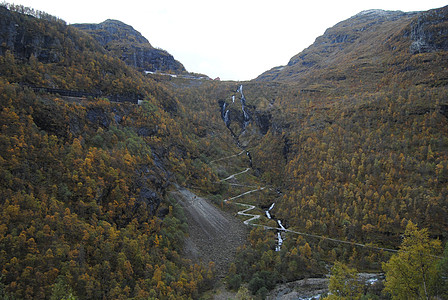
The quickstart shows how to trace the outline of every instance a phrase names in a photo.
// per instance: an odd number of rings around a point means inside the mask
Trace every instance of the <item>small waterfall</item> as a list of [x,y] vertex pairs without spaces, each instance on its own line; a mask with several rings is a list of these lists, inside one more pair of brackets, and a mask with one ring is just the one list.
[[243,107],[247,106],[246,105],[246,99],[242,93],[242,95],[240,100]]
[[281,248],[283,241],[282,237],[280,232],[277,233],[278,243],[276,247],[275,251],[278,252],[282,249]]
[[[280,229],[277,232],[277,238],[278,242],[275,248],[275,252],[276,250],[277,252],[281,250],[281,247],[283,243],[283,239],[280,232],[286,230],[284,226],[282,224],[280,220],[276,220],[278,225]],[[265,211],[266,215],[268,219],[273,219],[271,215],[270,216],[270,211],[274,208],[275,204],[275,201],[269,208],[269,209]]]
[[227,104],[225,101],[222,105],[221,110],[221,116],[223,120],[224,118],[226,109],[227,105]]
[[281,229],[281,230],[285,231],[286,229],[282,224],[280,220],[277,220],[277,222],[279,226]]
[[243,131],[249,125],[251,118],[249,114],[246,110],[246,99],[243,93],[243,87],[241,84],[237,91],[238,92],[240,92],[241,96],[241,100],[240,98],[242,108],[243,116]]
[[253,166],[252,161],[252,157],[249,151],[246,151],[246,155],[248,156],[249,160],[249,165],[252,169]]
[[273,203],[269,208],[266,212],[265,210],[266,215],[268,219],[272,219],[272,218],[269,211],[272,210],[275,205],[275,203]]
[[229,110],[227,110],[224,115],[224,118],[223,119],[227,127],[231,126],[230,125],[230,123]]
[[[280,230],[277,232],[278,242],[278,246],[276,247],[276,251],[280,251],[281,250],[281,246],[283,242],[283,240],[281,235],[281,231]],[[281,228],[284,232],[285,228],[282,224],[280,220],[277,220],[277,222],[280,228]]]

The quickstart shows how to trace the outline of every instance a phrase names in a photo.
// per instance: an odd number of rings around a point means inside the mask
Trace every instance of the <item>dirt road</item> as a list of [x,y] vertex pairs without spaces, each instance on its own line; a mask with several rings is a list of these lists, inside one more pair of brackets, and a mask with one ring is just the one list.
[[239,220],[231,214],[223,211],[217,208],[206,199],[200,197],[185,188],[177,187],[177,190],[171,193],[183,207],[186,215],[189,228],[189,236],[185,242],[185,255],[189,258],[196,262],[201,262],[207,264],[212,260],[215,264],[217,277],[224,277],[227,273],[229,264],[234,260],[234,256],[238,247],[244,245],[248,232],[248,228]]

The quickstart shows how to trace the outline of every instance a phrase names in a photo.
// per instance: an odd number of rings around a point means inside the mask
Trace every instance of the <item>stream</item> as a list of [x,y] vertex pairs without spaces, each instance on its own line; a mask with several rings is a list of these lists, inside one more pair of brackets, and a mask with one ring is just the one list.
[[[243,123],[242,125],[243,133],[249,124],[251,120],[251,116],[247,111],[246,99],[243,90],[243,85],[241,85],[236,89],[235,93],[240,94],[240,98]],[[277,222],[279,228],[271,228],[277,230],[277,244],[274,251],[280,251],[283,243],[282,231],[283,232],[286,230],[281,221],[272,217],[270,211],[274,208],[275,204],[274,202],[265,213],[268,219],[271,219]],[[226,126],[231,132],[235,136],[230,127],[230,122],[231,122],[229,114],[230,113],[229,106],[235,103],[235,94],[231,96],[232,101],[229,105],[224,101],[220,103],[222,103],[221,110],[221,117],[224,122]],[[245,221],[244,220],[244,224],[249,225],[256,225],[254,224],[249,224],[253,221],[260,218],[260,215],[252,214],[248,214],[247,212],[255,208],[255,206],[241,203],[234,203],[244,207],[243,210],[238,212],[237,214],[252,217]],[[249,160],[249,168],[241,172],[231,175],[226,178],[219,180],[222,182],[235,178],[235,176],[242,174],[249,171],[253,166],[251,153],[247,150],[243,150],[242,152],[236,155],[228,156],[230,157],[237,156],[245,152]],[[264,189],[265,188],[260,189],[252,190],[235,197],[224,200],[224,202],[231,201],[242,196],[252,192]],[[239,143],[239,141],[237,141],[238,146],[244,149]],[[223,159],[219,159],[215,161],[222,160]]]
[[[250,211],[257,208],[253,205],[233,201],[234,200],[254,192],[263,190],[267,187],[262,187],[247,191],[239,195],[224,200],[225,203],[231,201],[236,205],[244,208],[236,213],[249,218],[243,222],[245,225],[260,226],[267,230],[276,230],[277,236],[277,242],[275,247],[275,251],[280,251],[283,243],[283,236],[287,232],[319,239],[323,239],[337,243],[341,243],[375,250],[396,252],[396,249],[392,249],[384,248],[327,237],[309,233],[301,232],[285,228],[281,220],[275,218],[271,213],[277,202],[273,202],[264,212],[267,218],[276,222],[278,226],[274,227],[254,223],[252,222],[258,219],[263,215],[257,213],[251,214]],[[267,299],[297,299],[304,300],[319,299],[323,295],[328,294],[328,278],[311,278],[279,285],[270,294]],[[240,145],[238,139],[236,139],[238,146],[243,149],[240,153],[215,160],[214,162],[242,155],[245,151],[250,163],[250,167],[238,173],[231,175],[226,178],[219,181],[220,183],[231,179],[235,179],[235,176],[248,172],[252,167],[252,157],[250,152]],[[252,120],[246,109],[246,99],[243,93],[243,87],[241,84],[235,92],[241,94],[241,109],[243,116],[243,132]],[[383,274],[365,273],[359,273],[358,276],[363,279],[366,286],[374,285],[384,280]],[[221,116],[225,124],[234,136],[235,136],[230,128],[229,106],[235,103],[235,95],[232,95],[232,102],[228,104],[224,102],[221,108]],[[232,185],[239,185],[235,183]]]
[[281,220],[276,219],[271,216],[270,211],[274,208],[275,204],[275,201],[269,208],[269,209],[265,211],[265,213],[268,219],[271,219],[276,221],[279,226],[279,227],[277,230],[277,244],[275,250],[277,252],[281,250],[281,247],[283,243],[283,238],[281,234],[281,232],[286,230],[286,229],[282,224]]

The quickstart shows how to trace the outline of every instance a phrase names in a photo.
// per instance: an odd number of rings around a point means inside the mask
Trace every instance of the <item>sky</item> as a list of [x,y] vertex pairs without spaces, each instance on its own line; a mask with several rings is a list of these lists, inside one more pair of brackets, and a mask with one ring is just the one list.
[[99,23],[107,19],[116,19],[130,25],[148,39],[152,46],[166,50],[185,66],[186,71],[205,74],[213,78],[219,77],[223,80],[249,80],[274,67],[287,64],[290,58],[312,44],[316,38],[324,33],[326,29],[364,10],[373,9],[412,11],[423,11],[447,5],[446,0],[313,0],[226,0],[220,1],[204,0],[38,0],[6,0],[5,2],[19,4],[43,11],[64,20],[69,24],[80,23]]

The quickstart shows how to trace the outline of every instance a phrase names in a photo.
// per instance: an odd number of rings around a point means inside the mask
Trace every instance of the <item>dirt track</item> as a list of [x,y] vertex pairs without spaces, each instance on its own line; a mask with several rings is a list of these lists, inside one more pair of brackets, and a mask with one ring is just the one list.
[[211,261],[215,263],[217,277],[224,277],[227,272],[229,264],[232,262],[237,248],[245,243],[248,231],[248,227],[231,214],[220,210],[213,205],[206,199],[199,197],[190,191],[179,186],[172,194],[184,209],[189,227],[189,236],[185,242],[185,255],[189,258],[196,262],[201,262],[207,264]]

